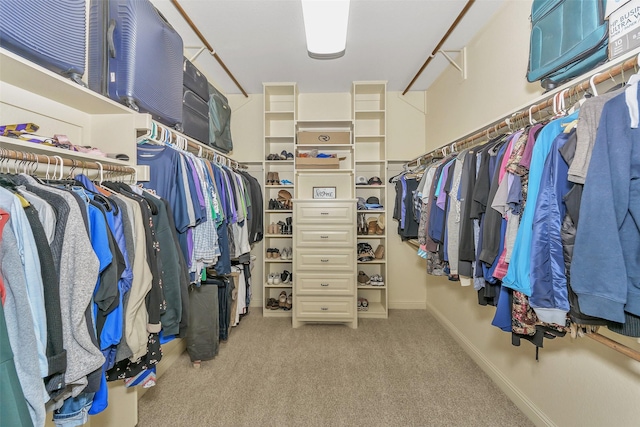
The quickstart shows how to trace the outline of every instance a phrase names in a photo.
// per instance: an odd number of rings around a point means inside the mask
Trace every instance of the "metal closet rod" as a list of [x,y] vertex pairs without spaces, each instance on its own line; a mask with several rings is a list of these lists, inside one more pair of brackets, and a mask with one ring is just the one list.
[[[475,145],[482,142],[482,138],[487,138],[490,133],[497,135],[511,130],[512,125],[519,122],[528,122],[530,115],[542,112],[554,105],[554,98],[558,96],[565,98],[572,98],[590,88],[591,84],[597,85],[637,66],[638,64],[638,56],[634,57],[608,69],[595,74],[592,77],[561,91],[548,96],[545,100],[537,104],[532,104],[523,110],[511,115],[505,117],[499,121],[479,129],[469,136],[461,138],[449,144],[441,146],[406,163],[405,168],[417,165],[436,157],[444,155],[447,149],[455,151]],[[546,117],[553,113],[546,112]]]
[[[195,151],[198,157],[206,158],[210,160],[217,161],[222,158],[225,164],[230,167],[237,169],[248,169],[246,165],[241,164],[235,160],[232,159],[203,144],[192,141],[183,136],[176,134],[174,130],[156,122],[155,125],[169,134],[169,143],[170,143],[184,149],[190,148]],[[178,142],[182,139],[186,143],[186,147]]]
[[211,54],[225,71],[235,84],[241,91],[245,97],[249,97],[247,93],[236,79],[235,77],[227,67],[223,61],[206,39],[186,12],[178,2],[177,0],[171,0],[171,2],[176,8],[191,28],[196,34]]
[[62,164],[66,166],[84,169],[100,170],[131,175],[136,173],[136,169],[132,167],[115,165],[93,161],[85,160],[79,160],[64,158],[59,155],[43,155],[30,152],[26,152],[2,148],[0,148],[0,159],[7,159],[31,163],[36,162],[42,164],[60,164],[58,160],[62,160]]
[[438,44],[416,74],[408,85],[402,93],[403,96],[408,92],[418,78],[427,66],[439,51],[450,35],[454,30],[475,1],[476,0],[469,0],[456,19],[449,28]]

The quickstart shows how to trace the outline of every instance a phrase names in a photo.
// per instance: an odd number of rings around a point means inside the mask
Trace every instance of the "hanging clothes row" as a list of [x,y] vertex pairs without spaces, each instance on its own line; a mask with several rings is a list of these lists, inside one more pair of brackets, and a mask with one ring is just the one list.
[[420,246],[417,254],[427,259],[428,274],[445,275],[477,290],[479,304],[497,306],[492,325],[511,333],[514,346],[525,338],[541,348],[543,339],[594,330],[603,325],[615,332],[632,337],[640,337],[640,202],[640,132],[638,128],[638,75],[634,75],[625,87],[581,100],[576,106],[579,110],[569,114],[558,96],[553,119],[544,123],[531,123],[456,153],[449,153],[427,165],[397,178],[399,233],[405,238],[417,238]]

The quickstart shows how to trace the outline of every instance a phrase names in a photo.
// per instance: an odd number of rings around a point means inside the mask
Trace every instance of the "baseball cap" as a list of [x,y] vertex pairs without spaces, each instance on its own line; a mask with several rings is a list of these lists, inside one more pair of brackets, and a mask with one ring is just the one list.
[[366,200],[367,205],[368,204],[376,204],[376,205],[380,204],[379,199],[378,197],[372,196]]
[[356,180],[356,185],[367,185],[368,183],[367,178],[363,176],[358,176]]
[[374,176],[368,180],[368,184],[371,185],[382,185],[382,182],[380,178],[376,176]]

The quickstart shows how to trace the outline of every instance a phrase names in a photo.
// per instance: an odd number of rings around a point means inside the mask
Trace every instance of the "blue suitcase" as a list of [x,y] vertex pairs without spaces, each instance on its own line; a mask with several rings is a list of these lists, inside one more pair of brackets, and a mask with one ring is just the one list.
[[63,1],[37,0],[0,0],[0,46],[50,70],[70,78],[83,85],[81,79],[85,71],[86,47],[86,0],[67,0]]
[[529,82],[541,80],[543,88],[550,89],[572,78],[588,72],[607,59],[608,25],[604,18],[606,0],[533,0],[531,15],[531,34],[527,78]]
[[168,126],[181,129],[182,117],[183,55],[183,43],[181,37],[148,0],[92,0],[90,5],[89,24],[89,88],[124,104],[137,111],[150,113],[154,119]]

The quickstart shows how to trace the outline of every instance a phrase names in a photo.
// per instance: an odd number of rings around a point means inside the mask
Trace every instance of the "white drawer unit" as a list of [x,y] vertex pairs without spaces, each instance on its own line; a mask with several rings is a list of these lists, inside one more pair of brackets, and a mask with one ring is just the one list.
[[354,285],[353,274],[337,274],[315,273],[299,273],[296,278],[296,294],[300,296],[305,295],[323,295],[321,296],[335,295],[350,296],[355,294]]
[[330,224],[344,224],[353,225],[355,222],[355,202],[327,202],[323,201],[317,202],[295,200],[294,204],[296,224],[301,225],[309,224],[310,225],[319,225],[326,226]]
[[302,321],[316,321],[320,322],[333,321],[351,321],[355,316],[355,297],[331,297],[301,296],[295,298],[294,303],[295,319]]
[[321,249],[309,248],[302,248],[296,250],[294,262],[294,267],[296,271],[317,271],[330,273],[335,272],[344,272],[353,273],[354,269],[355,249],[351,248],[330,249],[326,248]]
[[354,230],[353,226],[348,226],[338,225],[334,226],[329,229],[325,226],[309,226],[306,225],[297,227],[295,231],[296,235],[297,247],[352,247],[354,238]]
[[322,200],[296,199],[294,203],[294,216],[295,220],[293,237],[294,247],[293,273],[294,281],[293,326],[297,327],[306,322],[347,323],[353,328],[357,327],[356,297],[357,293],[356,248],[356,205],[354,199]]

